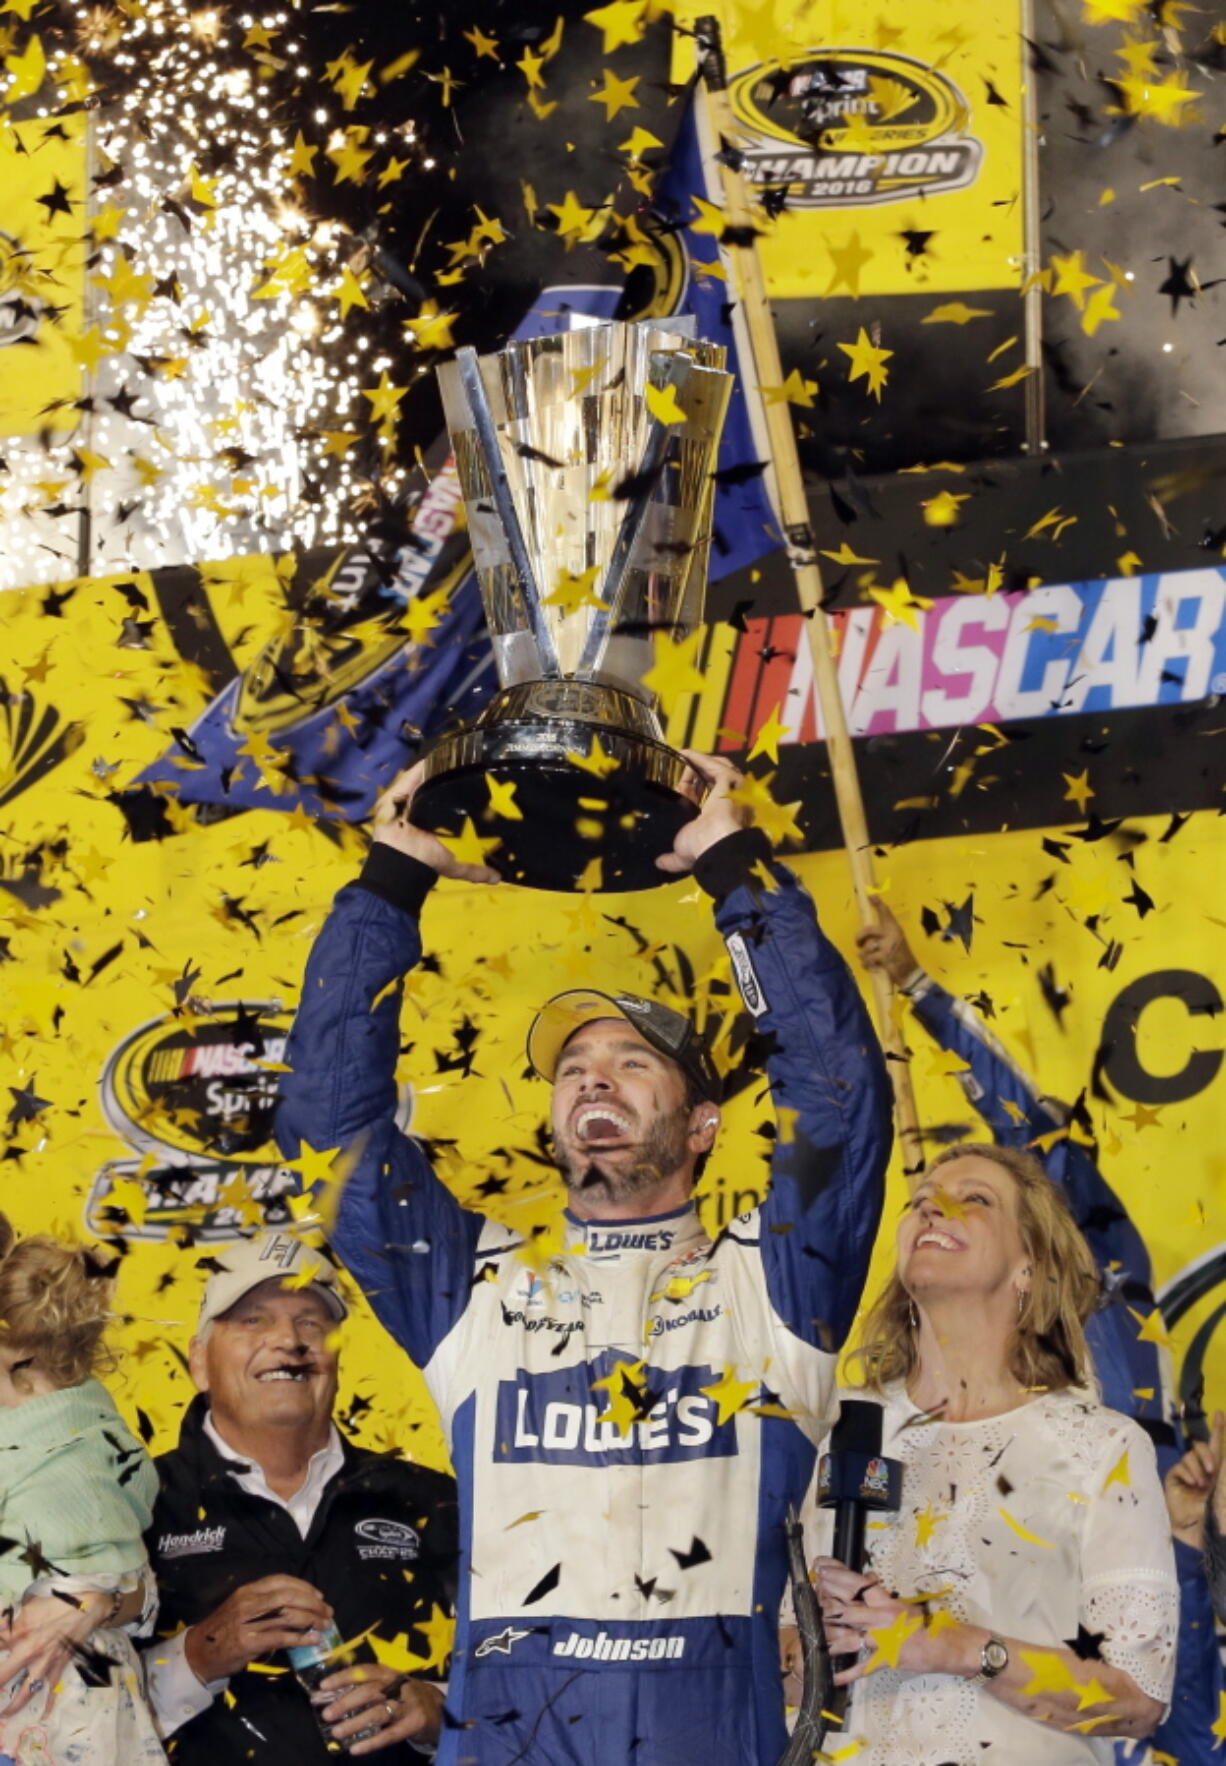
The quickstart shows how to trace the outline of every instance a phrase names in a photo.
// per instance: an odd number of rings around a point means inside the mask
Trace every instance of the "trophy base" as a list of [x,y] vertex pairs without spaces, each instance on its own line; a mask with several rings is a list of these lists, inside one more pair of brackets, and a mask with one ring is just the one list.
[[[629,695],[593,684],[578,695],[579,683],[567,682],[578,716],[559,715],[556,705],[545,715],[506,715],[527,709],[532,696],[528,684],[499,693],[474,725],[443,736],[426,757],[424,778],[413,800],[411,821],[432,832],[459,835],[467,817],[481,839],[497,838],[498,845],[485,851],[484,860],[509,882],[541,890],[623,892],[646,889],[675,879],[655,866],[656,857],[670,851],[681,827],[698,813],[695,801],[679,792],[687,762],[647,732],[655,717],[637,700],[630,711],[639,729],[627,729],[624,722],[598,723],[583,714],[599,694],[602,710],[623,709]],[[520,817],[499,812],[493,800],[504,786],[514,786],[511,800]],[[554,687],[554,683],[531,683],[534,688]]]

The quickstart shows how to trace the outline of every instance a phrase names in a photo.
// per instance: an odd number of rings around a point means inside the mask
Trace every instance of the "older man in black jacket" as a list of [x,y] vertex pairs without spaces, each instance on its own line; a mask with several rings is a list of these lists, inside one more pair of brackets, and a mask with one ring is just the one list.
[[199,1393],[186,1414],[178,1447],[157,1460],[161,1489],[147,1543],[161,1592],[160,1639],[147,1652],[151,1703],[177,1766],[247,1766],[262,1761],[321,1766],[341,1746],[356,1754],[382,1752],[388,1763],[420,1761],[440,1732],[442,1696],[439,1686],[378,1663],[368,1643],[331,1659],[313,1700],[290,1669],[285,1650],[325,1652],[334,1641],[405,1634],[424,1658],[453,1599],[456,1552],[454,1480],[393,1456],[358,1449],[341,1439],[332,1418],[337,1385],[336,1331],[346,1309],[331,1264],[290,1233],[268,1233],[222,1253],[206,1289],[189,1362]]

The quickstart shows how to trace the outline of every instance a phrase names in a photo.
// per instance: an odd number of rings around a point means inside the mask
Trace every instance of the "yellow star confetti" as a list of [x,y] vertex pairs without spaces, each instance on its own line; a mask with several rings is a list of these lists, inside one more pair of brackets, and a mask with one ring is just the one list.
[[746,759],[751,761],[760,755],[766,755],[774,764],[778,764],[778,748],[780,740],[792,733],[791,727],[779,721],[777,715],[781,708],[778,704],[773,707],[760,727]]
[[351,126],[344,131],[343,140],[335,147],[329,146],[325,151],[334,164],[334,183],[338,185],[349,180],[359,185],[362,181],[365,167],[374,156],[373,150],[365,150],[363,144],[369,133],[368,129]]
[[802,806],[800,799],[787,805],[776,802],[770,788],[776,774],[770,773],[760,778],[753,774],[745,775],[740,786],[733,788],[729,794],[730,800],[746,808],[754,824],[760,826],[774,845],[787,840],[800,840],[801,832],[796,817]]
[[589,101],[604,104],[606,121],[612,121],[624,108],[638,108],[639,102],[634,95],[640,76],[635,76],[620,81],[607,66],[602,70],[604,83],[602,90],[589,94]]
[[602,32],[602,54],[607,56],[623,45],[632,45],[640,41],[644,33],[649,0],[611,0],[610,4],[583,15],[584,20]]
[[969,500],[970,493],[953,493],[946,488],[932,498],[921,501],[924,523],[934,527],[950,527],[958,522],[960,503]]
[[516,784],[513,780],[499,781],[487,773],[484,778],[490,801],[490,810],[496,816],[503,819],[521,821],[524,814],[515,801]]
[[407,387],[396,387],[388,378],[387,370],[383,369],[377,387],[362,390],[362,396],[371,403],[371,421],[389,421],[394,418],[400,403],[406,395]]
[[1027,1529],[1011,1515],[1007,1509],[1000,1507],[997,1511],[1017,1537],[1029,1543],[1050,1549],[1051,1543]]
[[1161,1311],[1156,1307],[1148,1316],[1144,1316],[1130,1307],[1129,1311],[1140,1325],[1137,1335],[1137,1341],[1150,1342],[1160,1346],[1169,1346],[1169,1335]]
[[488,58],[496,61],[499,59],[498,42],[494,37],[486,35],[477,25],[470,30],[462,33],[465,39],[472,44],[478,58]]
[[1108,1474],[1104,1481],[1104,1490],[1114,1484],[1118,1484],[1125,1488],[1130,1488],[1129,1458],[1128,1451],[1126,1448],[1116,1463]]
[[684,694],[701,691],[705,680],[695,662],[704,634],[700,628],[686,638],[674,643],[665,633],[654,633],[654,662],[652,668],[643,675],[643,684],[667,706]]
[[1080,322],[1083,333],[1093,337],[1103,323],[1121,319],[1121,313],[1115,302],[1116,287],[1109,282],[1095,288],[1087,303]]
[[897,577],[889,589],[870,587],[867,592],[874,601],[883,608],[889,623],[905,623],[918,633],[920,629],[917,615],[919,610],[931,608],[933,604],[931,599],[912,595],[909,585],[903,577]]
[[1087,270],[1084,260],[1084,251],[1078,249],[1064,256],[1054,253],[1049,264],[1054,273],[1053,295],[1057,296],[1064,295],[1070,298],[1079,311],[1084,307],[1085,290],[1098,286],[1101,279]]
[[616,769],[620,763],[612,756],[606,753],[600,741],[598,733],[593,733],[591,752],[586,755],[578,751],[566,750],[566,759],[573,765],[591,773],[598,778],[603,778]]
[[572,189],[565,193],[562,203],[547,205],[548,211],[556,216],[558,221],[557,232],[563,240],[580,240],[587,236],[593,222],[599,220],[599,211],[585,207]]
[[1063,781],[1068,788],[1064,794],[1064,800],[1075,804],[1080,814],[1085,814],[1088,800],[1095,794],[1089,783],[1088,768],[1078,775],[1062,774]]
[[879,563],[879,559],[857,555],[845,539],[837,551],[822,550],[820,555],[841,566],[856,565],[873,565]]
[[560,571],[554,591],[542,601],[542,605],[560,608],[567,615],[573,614],[585,607],[599,607],[604,604],[592,589],[597,577],[601,574],[602,566],[597,562],[579,575],[574,575],[564,567]]
[[915,1543],[918,1550],[929,1543],[937,1527],[947,1516],[942,1512],[933,1508],[929,1503],[925,1508],[916,1512],[915,1517],[916,1534]]
[[862,376],[867,378],[869,393],[880,402],[881,391],[888,379],[888,370],[883,365],[895,352],[874,346],[865,329],[861,326],[854,344],[838,343],[837,347],[849,357],[848,377],[850,382]]
[[903,1610],[887,1626],[869,1629],[868,1634],[875,1646],[874,1652],[865,1665],[865,1672],[870,1673],[884,1666],[897,1668],[902,1650],[909,1638],[922,1628],[922,1617],[918,1614]]
[[649,149],[663,147],[663,142],[649,131],[638,124],[628,139],[619,145],[619,151],[626,153],[634,160],[640,159]]
[[466,816],[459,836],[439,835],[440,839],[454,857],[462,863],[481,866],[486,864],[488,854],[496,850],[502,843],[498,837],[483,837],[479,835],[471,818]]
[[860,294],[860,272],[874,255],[871,249],[862,247],[858,230],[853,230],[845,242],[837,247],[833,244],[828,244],[828,250],[834,266],[834,273],[824,292],[828,295],[844,285],[854,297]]
[[720,1378],[710,1386],[699,1388],[700,1392],[714,1401],[717,1407],[717,1426],[721,1426],[738,1411],[743,1408],[748,1398],[757,1393],[761,1383],[758,1379],[743,1381],[737,1379],[735,1367],[727,1363]]
[[675,386],[670,383],[663,388],[658,388],[649,383],[644,388],[645,401],[653,418],[667,426],[687,421],[687,414],[679,403]]
[[1019,1652],[1021,1659],[1030,1670],[1033,1677],[1023,1690],[1024,1696],[1034,1696],[1045,1692],[1060,1693],[1075,1688],[1077,1683],[1068,1665],[1059,1653],[1052,1651],[1036,1651],[1023,1648]]
[[976,318],[992,316],[992,309],[976,309],[961,301],[953,301],[940,304],[934,308],[920,321],[925,324],[948,323],[963,325]]
[[641,1399],[636,1395],[641,1389],[644,1373],[644,1360],[619,1362],[609,1374],[592,1382],[592,1392],[608,1392],[609,1400],[606,1410],[597,1417],[599,1422],[612,1422],[622,1438],[628,1438],[631,1429],[639,1414]]
[[303,1188],[307,1189],[319,1182],[329,1180],[333,1175],[333,1166],[340,1151],[339,1147],[322,1150],[316,1149],[302,1141],[298,1157],[283,1161],[287,1168],[300,1173]]
[[1177,75],[1173,75],[1169,80],[1158,81],[1142,76],[1126,76],[1117,82],[1125,100],[1124,113],[1148,118],[1166,126],[1181,126],[1186,120],[1182,114],[1183,107],[1204,94],[1182,85]]
[[806,379],[798,369],[793,369],[781,386],[761,386],[759,390],[767,404],[786,402],[811,408],[814,404],[814,395],[819,389],[817,382]]

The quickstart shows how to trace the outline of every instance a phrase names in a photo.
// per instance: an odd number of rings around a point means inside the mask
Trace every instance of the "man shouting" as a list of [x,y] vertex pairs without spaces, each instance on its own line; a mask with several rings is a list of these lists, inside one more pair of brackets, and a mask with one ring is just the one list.
[[313,949],[288,1053],[277,1129],[284,1149],[347,1147],[351,1166],[333,1241],[389,1331],[422,1369],[445,1422],[460,1488],[462,1558],[459,1625],[439,1759],[471,1766],[675,1766],[701,1748],[705,1766],[771,1766],[786,1743],[777,1646],[788,1503],[799,1503],[834,1409],[834,1359],[854,1315],[878,1222],[890,1137],[887,1075],[872,1029],[846,965],[818,928],[811,900],[729,798],[739,776],[725,761],[687,757],[712,789],[661,868],[693,876],[712,898],[745,1004],[763,1038],[780,1127],[768,1200],[711,1241],[693,1204],[695,1177],[718,1132],[720,1084],[707,1047],[688,1020],[656,1001],[577,990],[548,1001],[529,1030],[529,1061],[552,1086],[551,1123],[567,1201],[563,1251],[528,1265],[519,1235],[459,1205],[394,1121],[400,978],[421,958],[418,916],[437,875],[493,883],[494,873],[462,862],[406,819],[418,773],[398,779],[377,808],[374,845],[359,880],[341,891]]

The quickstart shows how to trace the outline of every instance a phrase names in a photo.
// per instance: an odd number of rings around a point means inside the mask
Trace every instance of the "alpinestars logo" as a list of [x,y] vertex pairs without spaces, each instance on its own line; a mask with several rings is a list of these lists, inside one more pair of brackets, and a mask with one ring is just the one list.
[[730,84],[730,96],[740,127],[747,174],[760,185],[786,186],[790,208],[858,206],[898,201],[966,187],[976,179],[983,159],[983,143],[968,132],[970,113],[967,101],[945,74],[910,57],[888,51],[844,48],[815,50],[793,62],[770,61],[743,71]]

